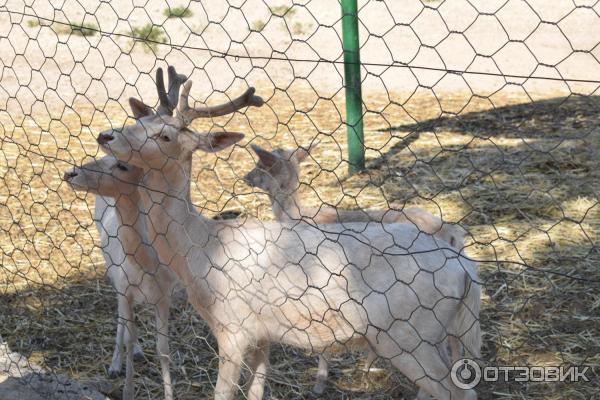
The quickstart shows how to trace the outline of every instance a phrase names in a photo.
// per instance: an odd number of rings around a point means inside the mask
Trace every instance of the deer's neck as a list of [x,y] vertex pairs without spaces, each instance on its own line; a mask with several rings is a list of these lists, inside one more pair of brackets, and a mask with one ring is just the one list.
[[182,163],[181,167],[184,173],[187,178],[185,181],[185,186],[183,190],[183,194],[185,194],[185,199],[188,204],[188,208],[190,212],[194,209],[191,198],[191,188],[192,166],[191,157],[189,161]]
[[271,201],[273,213],[277,221],[286,222],[297,221],[301,219],[302,215],[302,210],[297,189],[291,193],[287,193],[280,191],[274,195],[269,196]]
[[205,320],[211,325],[212,317],[206,306],[214,303],[214,295],[206,289],[208,271],[210,267],[208,256],[209,250],[207,246],[211,235],[211,223],[197,212],[190,201],[190,176],[191,166],[182,161],[170,160],[161,170],[150,170],[146,172],[140,189],[142,204],[148,221],[147,225],[148,239],[156,251],[160,262],[170,268],[179,278],[186,288],[189,300]]
[[[140,193],[143,206],[150,211],[154,211],[170,209],[176,209],[181,212],[180,208],[190,209],[190,186],[191,162],[187,163],[181,162],[177,160],[170,159],[164,166],[159,169],[151,169],[147,170],[142,181]],[[173,215],[173,219],[178,219],[184,216],[180,213]],[[155,205],[155,207],[149,206]]]
[[139,244],[145,232],[145,226],[143,218],[140,218],[140,205],[141,199],[137,190],[136,193],[131,195],[120,195],[115,201],[115,208],[118,220],[121,227],[131,228],[126,230],[126,235],[122,238],[124,247],[128,247],[126,250],[133,248]]
[[121,240],[123,248],[128,258],[129,258],[144,269],[151,272],[156,272],[159,265],[158,258],[147,238],[147,227],[146,220],[144,216],[144,210],[142,206],[140,193],[137,190],[130,195],[121,195],[115,202],[116,213],[119,221],[120,229],[119,239]]

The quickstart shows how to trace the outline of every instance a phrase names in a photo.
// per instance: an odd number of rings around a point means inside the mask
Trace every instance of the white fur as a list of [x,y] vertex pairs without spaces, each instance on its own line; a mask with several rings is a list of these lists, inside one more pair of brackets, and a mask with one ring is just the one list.
[[[190,178],[191,152],[197,149],[217,151],[240,140],[240,135],[199,134],[186,130],[189,119],[147,121],[141,129],[139,124],[105,132],[102,147],[118,157],[144,169],[144,179],[140,190],[145,211],[148,216],[148,241],[154,245],[161,263],[169,265],[185,285],[189,300],[210,327],[218,342],[220,362],[214,399],[232,399],[237,391],[242,362],[247,361],[253,373],[247,398],[262,399],[269,343],[278,342],[320,352],[336,345],[365,340],[378,356],[387,359],[418,386],[438,399],[475,399],[477,394],[472,390],[463,391],[453,385],[448,375],[450,364],[444,343],[448,335],[478,336],[479,287],[472,262],[429,235],[408,224],[355,223],[312,226],[306,223],[217,222],[204,218],[188,202],[186,193]],[[181,95],[187,97],[191,84],[189,80]],[[480,343],[476,340],[465,340],[465,345]],[[470,348],[471,352],[478,354],[479,348]]]
[[[113,157],[104,158],[74,169],[69,173],[76,172],[77,176],[66,179],[76,189],[84,189],[97,193],[94,217],[100,237],[100,245],[109,278],[117,293],[118,309],[118,321],[115,347],[109,371],[110,376],[116,376],[121,370],[123,359],[123,347],[125,343],[126,350],[126,380],[123,395],[123,399],[133,399],[133,357],[136,352],[143,357],[142,349],[137,342],[137,329],[135,323],[134,304],[152,304],[155,308],[157,339],[157,353],[160,359],[164,387],[165,399],[169,400],[173,399],[169,366],[170,353],[168,339],[168,327],[172,294],[177,286],[177,277],[171,270],[159,264],[158,259],[152,248],[146,244],[146,219],[139,215],[139,194],[134,184],[128,183],[121,177],[114,177],[113,169],[117,162]],[[117,199],[99,194],[104,192],[118,193]],[[120,186],[128,189],[119,191]]]
[[[412,224],[418,229],[426,233],[431,234],[448,243],[459,252],[464,246],[465,230],[458,226],[445,223],[438,217],[418,208],[408,208],[401,211],[368,209],[362,210],[345,210],[324,205],[318,208],[307,208],[303,206],[299,195],[300,179],[300,165],[314,148],[314,144],[307,150],[301,148],[293,149],[276,149],[270,152],[255,145],[251,145],[259,158],[256,167],[245,176],[244,180],[251,186],[260,188],[266,191],[271,202],[275,218],[282,222],[289,222],[298,221],[304,218],[315,224],[345,222],[367,222],[371,221],[383,223],[405,222]],[[323,354],[319,356],[318,370],[313,391],[320,394],[325,390],[328,374],[328,364]],[[368,347],[369,355],[365,367],[367,371],[377,357]]]

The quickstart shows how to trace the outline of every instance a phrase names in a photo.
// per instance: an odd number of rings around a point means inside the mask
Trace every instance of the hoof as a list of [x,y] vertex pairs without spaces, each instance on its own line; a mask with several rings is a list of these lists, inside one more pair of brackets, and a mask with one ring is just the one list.
[[126,388],[128,387],[124,388],[122,396],[122,400],[134,400],[134,395],[133,388]]
[[109,369],[108,373],[108,377],[111,379],[115,379],[119,377],[120,373],[120,371],[116,369]]
[[326,387],[326,383],[324,382],[317,382],[314,386],[312,390],[316,395],[320,395],[324,392]]
[[133,354],[133,359],[136,361],[141,361],[145,359],[144,353],[142,349],[139,345],[137,345],[134,347]]
[[431,396],[421,389],[418,390],[417,397],[413,400],[433,400],[433,398]]

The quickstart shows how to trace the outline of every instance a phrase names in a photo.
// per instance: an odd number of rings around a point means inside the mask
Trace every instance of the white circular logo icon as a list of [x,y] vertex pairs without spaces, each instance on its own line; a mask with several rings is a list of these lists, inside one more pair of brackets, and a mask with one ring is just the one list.
[[465,390],[474,388],[480,381],[482,377],[481,367],[474,361],[470,359],[461,359],[454,363],[451,372],[451,378],[453,383],[459,388]]

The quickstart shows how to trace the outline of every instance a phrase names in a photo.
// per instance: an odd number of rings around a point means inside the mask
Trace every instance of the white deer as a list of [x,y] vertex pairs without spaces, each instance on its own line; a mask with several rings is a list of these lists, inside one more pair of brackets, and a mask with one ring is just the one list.
[[[133,358],[143,358],[143,352],[137,340],[137,330],[134,319],[133,305],[146,303],[155,306],[157,338],[156,344],[161,366],[165,399],[172,400],[173,396],[169,366],[170,353],[168,338],[168,328],[172,293],[177,287],[177,277],[170,269],[160,265],[154,250],[146,244],[146,218],[140,215],[141,201],[137,186],[142,179],[143,169],[121,162],[112,157],[105,157],[101,159],[70,170],[64,174],[64,180],[76,190],[83,190],[96,194],[94,219],[101,238],[101,248],[109,277],[117,292],[118,306],[118,321],[115,347],[109,371],[110,377],[115,377],[120,373],[123,361],[123,346],[127,347],[126,368],[126,380],[123,399],[133,398]],[[157,114],[148,106],[136,99],[130,100],[136,117],[172,115],[178,100],[180,86],[186,80],[185,76],[176,73],[174,67],[169,67],[169,93],[165,91],[162,69],[157,70],[157,87],[160,103]]]
[[156,255],[151,246],[146,245],[146,219],[140,216],[140,198],[137,188],[143,174],[142,169],[120,162],[110,155],[100,159],[72,169],[64,174],[64,180],[76,190],[83,190],[96,194],[95,218],[97,227],[101,237],[101,248],[106,262],[107,272],[118,296],[118,323],[115,349],[109,373],[113,377],[119,373],[123,356],[123,343],[126,348],[126,375],[123,399],[133,399],[133,363],[135,348],[141,353],[137,339],[137,330],[135,324],[134,305],[146,303],[154,306],[157,335],[156,345],[161,365],[165,399],[173,399],[169,366],[170,353],[168,339],[168,325],[172,294],[176,287],[177,278],[170,269],[160,264]]
[[[254,144],[250,145],[259,158],[256,167],[244,176],[244,180],[248,185],[265,190],[269,197],[276,220],[284,222],[291,222],[298,221],[304,218],[315,224],[343,222],[365,222],[374,221],[382,223],[405,222],[413,224],[417,229],[443,240],[459,251],[464,247],[465,230],[459,226],[445,223],[438,217],[418,208],[407,208],[401,211],[368,209],[360,210],[346,210],[326,205],[316,208],[302,207],[299,191],[300,185],[300,164],[305,160],[319,143],[314,141],[308,148],[285,149],[277,148],[272,151],[268,151]],[[328,374],[328,364],[326,359],[323,355],[319,355],[319,366],[313,391],[320,394],[325,390]],[[371,350],[365,364],[365,370],[368,371],[376,357]],[[453,354],[454,359],[458,354]]]
[[459,338],[471,355],[478,356],[481,342],[479,321],[480,289],[472,262],[430,236],[407,224],[354,223],[313,226],[307,223],[220,222],[205,218],[190,205],[186,194],[189,186],[192,155],[195,150],[210,152],[222,150],[242,140],[243,134],[225,133],[196,133],[188,127],[195,118],[233,111],[245,106],[263,104],[251,91],[226,106],[192,109],[188,103],[191,80],[183,86],[176,117],[155,118],[100,133],[97,140],[103,150],[145,170],[140,190],[147,218],[149,238],[162,263],[169,266],[186,286],[189,301],[207,323],[217,340],[220,360],[214,399],[231,400],[237,391],[242,365],[245,360],[252,373],[247,398],[260,400],[263,396],[270,342],[278,342],[320,352],[334,345],[348,344],[355,340],[367,341],[377,356],[388,360],[426,393],[441,399],[476,399],[476,391],[459,389],[449,378],[450,362],[445,343],[449,335]]
[[255,168],[245,175],[244,181],[251,186],[260,188],[266,191],[271,202],[274,215],[278,221],[288,222],[297,221],[304,218],[317,224],[343,222],[375,222],[386,223],[403,222],[410,223],[424,232],[435,236],[451,245],[455,250],[461,250],[464,246],[466,231],[458,225],[443,222],[440,218],[424,210],[417,208],[406,208],[400,211],[390,210],[364,209],[352,210],[342,209],[324,204],[317,208],[311,208],[302,206],[299,193],[300,183],[300,164],[305,160],[319,143],[315,142],[306,149],[299,147],[295,149],[284,149],[278,148],[272,151],[268,151],[255,144],[250,145],[254,152],[258,155],[259,159]]

